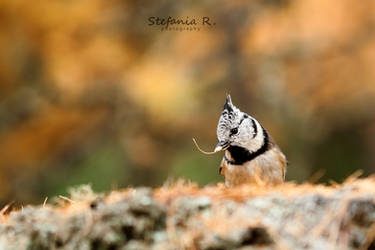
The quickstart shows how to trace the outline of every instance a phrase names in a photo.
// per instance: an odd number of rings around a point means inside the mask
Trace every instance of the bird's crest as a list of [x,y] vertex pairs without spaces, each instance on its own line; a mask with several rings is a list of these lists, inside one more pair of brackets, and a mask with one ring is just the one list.
[[234,107],[231,100],[231,96],[228,94],[227,93],[226,100],[226,101],[223,108],[223,111],[227,110],[229,112],[227,113],[232,113],[234,108],[232,107]]

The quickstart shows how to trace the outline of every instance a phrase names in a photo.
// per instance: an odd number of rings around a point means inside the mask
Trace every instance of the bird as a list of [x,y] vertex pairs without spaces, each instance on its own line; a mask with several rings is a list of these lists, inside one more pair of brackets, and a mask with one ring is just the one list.
[[241,111],[232,103],[231,96],[227,94],[225,103],[217,127],[217,135],[218,143],[215,148],[214,152],[224,151],[224,156],[220,164],[219,173],[224,176],[226,187],[233,187],[248,183],[254,184],[273,185],[282,184],[285,180],[287,161],[286,157],[270,135],[262,125],[253,117]]

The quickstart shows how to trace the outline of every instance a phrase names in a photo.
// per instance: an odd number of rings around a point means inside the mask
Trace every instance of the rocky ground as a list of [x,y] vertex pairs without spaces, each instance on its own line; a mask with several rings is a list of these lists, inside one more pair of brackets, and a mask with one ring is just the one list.
[[341,185],[328,186],[304,184],[300,185],[289,183],[278,187],[244,186],[229,190],[221,185],[199,188],[195,185],[178,182],[172,185],[153,190],[149,188],[138,188],[112,192],[106,196],[93,194],[89,187],[83,186],[71,192],[71,198],[60,197],[58,205],[45,204],[38,206],[29,206],[5,215],[6,207],[1,212],[0,237],[0,249],[32,250],[55,249],[103,250],[130,249],[138,250],[147,249],[204,249],[209,250],[242,249],[375,249],[375,178],[357,179],[352,178]]

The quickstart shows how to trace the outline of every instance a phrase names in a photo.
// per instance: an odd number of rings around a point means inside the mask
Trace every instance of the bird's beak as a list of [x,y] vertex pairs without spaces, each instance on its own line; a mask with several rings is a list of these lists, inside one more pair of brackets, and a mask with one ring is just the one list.
[[220,141],[216,146],[214,150],[214,152],[218,152],[226,149],[229,147],[229,142],[224,141]]

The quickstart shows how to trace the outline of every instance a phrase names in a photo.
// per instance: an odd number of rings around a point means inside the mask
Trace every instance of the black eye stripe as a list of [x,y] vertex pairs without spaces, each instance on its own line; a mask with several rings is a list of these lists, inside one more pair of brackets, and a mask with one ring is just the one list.
[[257,126],[254,119],[251,119],[252,123],[252,125],[254,133],[252,138],[254,138],[257,134]]

